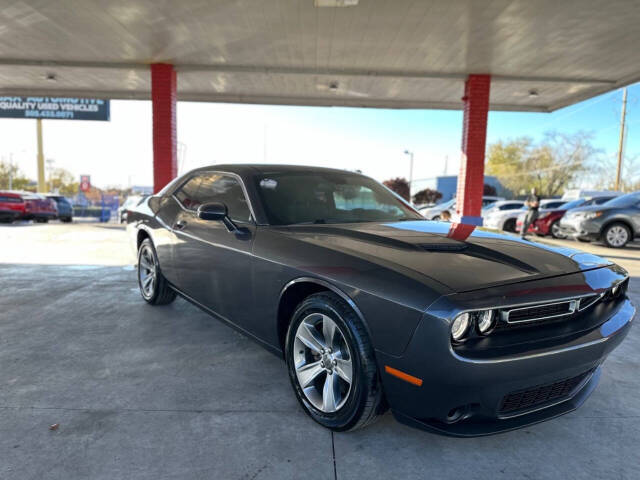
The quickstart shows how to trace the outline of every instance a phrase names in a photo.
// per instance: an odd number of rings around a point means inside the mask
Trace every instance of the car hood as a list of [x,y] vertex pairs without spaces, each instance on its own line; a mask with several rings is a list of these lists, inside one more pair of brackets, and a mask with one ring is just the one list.
[[567,248],[560,248],[520,239],[515,236],[500,234],[490,230],[466,225],[420,220],[399,222],[293,226],[277,228],[282,234],[307,243],[341,252],[402,273],[412,272],[412,276],[422,276],[441,284],[456,292],[470,291],[491,286],[552,277],[610,265],[610,261],[594,255]]

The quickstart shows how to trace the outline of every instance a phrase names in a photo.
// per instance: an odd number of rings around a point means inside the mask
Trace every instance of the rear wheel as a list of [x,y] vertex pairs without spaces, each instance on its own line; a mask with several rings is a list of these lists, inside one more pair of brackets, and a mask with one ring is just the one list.
[[285,350],[290,379],[298,400],[309,415],[318,423],[335,431],[356,430],[370,423],[385,410],[383,393],[371,343],[360,319],[345,301],[335,294],[325,292],[312,295],[303,301],[295,311],[288,329]]
[[631,233],[628,227],[621,223],[613,223],[605,228],[602,235],[602,239],[607,246],[611,248],[621,248],[625,246],[631,238]]
[[171,303],[176,298],[176,293],[171,288],[161,272],[156,252],[152,242],[147,238],[141,243],[138,253],[138,280],[140,292],[144,300],[153,305],[162,305]]

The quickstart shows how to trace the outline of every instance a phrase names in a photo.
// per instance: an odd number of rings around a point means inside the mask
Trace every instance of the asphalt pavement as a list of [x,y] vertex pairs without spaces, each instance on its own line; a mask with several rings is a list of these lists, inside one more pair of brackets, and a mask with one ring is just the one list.
[[[358,432],[334,434],[320,427],[303,413],[291,390],[283,361],[181,299],[166,307],[151,307],[143,302],[137,290],[131,252],[122,226],[89,223],[36,225],[27,223],[0,227],[0,480],[54,479],[356,479],[360,478],[515,479],[637,479],[640,474],[640,376],[640,331],[634,326],[625,342],[605,361],[600,386],[579,410],[559,418],[510,433],[471,439],[449,438],[401,426],[388,413],[375,424]],[[612,250],[596,245],[561,242],[612,258],[631,272],[630,296],[638,303],[640,299],[640,247]]]

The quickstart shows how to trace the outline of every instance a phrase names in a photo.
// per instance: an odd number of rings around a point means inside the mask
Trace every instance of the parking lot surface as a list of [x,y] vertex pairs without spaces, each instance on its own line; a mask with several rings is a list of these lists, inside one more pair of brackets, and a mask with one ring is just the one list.
[[[352,433],[333,434],[315,424],[299,407],[291,389],[284,362],[181,299],[166,307],[148,307],[138,293],[132,256],[123,228],[117,225],[52,223],[48,225],[19,224],[0,228],[0,479],[264,479],[449,478],[497,479],[638,478],[640,431],[640,331],[634,326],[625,342],[605,362],[600,386],[580,410],[554,420],[506,434],[470,439],[444,437],[400,426],[389,413],[371,427]],[[561,242],[609,257],[631,271],[630,294],[637,305],[640,300],[640,249],[634,245],[622,250],[609,250],[601,246]]]

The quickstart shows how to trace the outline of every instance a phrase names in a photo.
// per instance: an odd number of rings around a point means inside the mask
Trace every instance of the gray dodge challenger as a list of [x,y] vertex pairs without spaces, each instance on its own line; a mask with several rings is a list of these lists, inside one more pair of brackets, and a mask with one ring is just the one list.
[[475,436],[511,430],[562,415],[579,407],[597,386],[603,361],[628,333],[636,310],[626,295],[629,279],[626,271],[608,260],[572,249],[556,248],[466,225],[425,220],[412,206],[372,179],[356,173],[324,168],[259,165],[217,165],[195,170],[181,176],[129,212],[127,228],[138,254],[138,281],[142,298],[151,305],[169,304],[178,295],[246,335],[285,360],[293,390],[303,409],[318,423],[337,432],[364,427],[390,408],[399,422],[453,436]]

